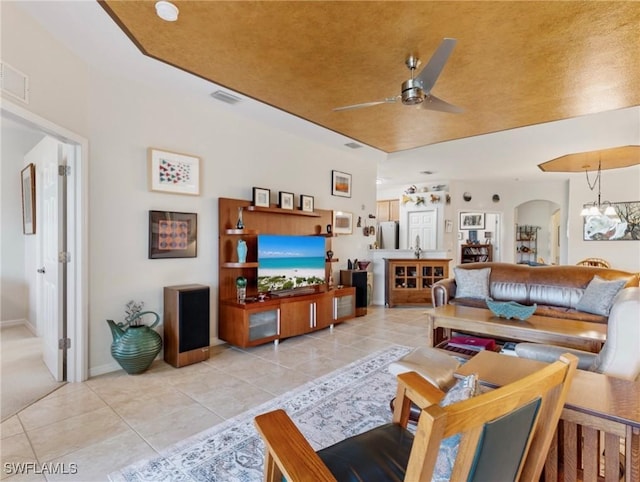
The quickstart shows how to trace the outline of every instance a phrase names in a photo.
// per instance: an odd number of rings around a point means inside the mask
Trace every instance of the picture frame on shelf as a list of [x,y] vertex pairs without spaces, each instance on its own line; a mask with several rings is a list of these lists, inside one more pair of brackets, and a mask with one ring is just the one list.
[[485,213],[479,213],[461,212],[460,215],[460,221],[459,230],[485,230]]
[[351,174],[335,170],[332,170],[332,195],[336,196],[347,197],[351,197],[352,180],[352,176]]
[[261,188],[257,187],[253,187],[253,196],[252,200],[254,206],[259,207],[270,207],[270,189]]
[[279,201],[278,205],[280,209],[294,210],[294,193],[279,191]]
[[197,257],[197,213],[191,213],[149,210],[149,242],[148,259],[181,258],[193,258]]
[[30,162],[21,172],[22,209],[22,214],[23,234],[28,235],[32,235],[36,233],[36,195],[35,191],[36,187],[35,182],[35,165]]
[[353,230],[353,214],[349,212],[339,211],[333,211],[333,227],[332,232],[335,234],[352,234]]
[[305,195],[300,195],[300,210],[304,211],[305,212],[314,212],[314,198],[313,196]]
[[152,191],[196,196],[200,195],[200,158],[195,156],[168,151],[150,147],[148,151],[149,189]]

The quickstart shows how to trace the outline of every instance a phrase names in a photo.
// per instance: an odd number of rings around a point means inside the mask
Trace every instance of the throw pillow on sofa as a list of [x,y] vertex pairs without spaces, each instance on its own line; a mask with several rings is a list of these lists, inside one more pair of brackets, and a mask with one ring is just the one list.
[[581,298],[576,305],[576,310],[604,316],[608,316],[615,297],[624,286],[627,280],[607,280],[595,275],[585,290]]
[[456,298],[471,298],[486,299],[490,297],[489,284],[489,279],[492,268],[470,269],[465,269],[454,266],[454,275],[456,283]]

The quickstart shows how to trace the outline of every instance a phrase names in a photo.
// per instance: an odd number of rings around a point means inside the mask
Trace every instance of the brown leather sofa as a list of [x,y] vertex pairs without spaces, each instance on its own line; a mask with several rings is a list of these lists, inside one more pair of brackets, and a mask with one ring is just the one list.
[[[626,279],[625,288],[640,286],[639,274],[606,268],[567,265],[551,266],[533,266],[518,264],[490,262],[486,263],[473,263],[458,265],[457,268],[472,269],[491,268],[489,283],[490,297],[495,300],[504,301],[513,301],[528,305],[537,304],[536,315],[593,322],[607,323],[608,317],[579,311],[575,308],[585,289],[595,275],[607,280]],[[485,300],[470,298],[456,298],[456,283],[454,277],[435,283],[432,287],[432,299],[435,307],[449,303],[486,308]]]

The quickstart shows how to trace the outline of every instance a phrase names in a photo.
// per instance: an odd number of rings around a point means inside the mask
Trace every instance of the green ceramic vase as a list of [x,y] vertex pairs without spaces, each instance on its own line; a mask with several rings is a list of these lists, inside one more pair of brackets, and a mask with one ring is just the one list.
[[151,314],[155,316],[155,322],[149,326],[145,325],[129,326],[125,329],[123,324],[117,324],[111,320],[107,320],[113,336],[113,342],[111,346],[111,353],[113,357],[128,374],[136,374],[141,373],[148,369],[151,364],[162,348],[162,340],[160,336],[153,328],[159,323],[160,319],[158,314],[150,311],[146,311],[137,314],[132,321],[147,314]]

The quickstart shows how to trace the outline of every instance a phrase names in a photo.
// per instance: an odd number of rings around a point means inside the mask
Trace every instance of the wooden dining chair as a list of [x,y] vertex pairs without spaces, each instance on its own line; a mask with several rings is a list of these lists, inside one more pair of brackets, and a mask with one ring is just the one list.
[[[283,476],[288,482],[307,481],[424,481],[437,480],[516,480],[531,481],[539,479],[577,364],[576,356],[568,354],[558,361],[526,377],[505,386],[447,406],[439,405],[445,394],[413,371],[398,375],[397,399],[391,422],[315,452],[284,410],[276,410],[255,417],[255,424],[266,445],[265,468],[265,481],[281,481]],[[421,410],[415,434],[407,428],[411,403],[418,405]]]

